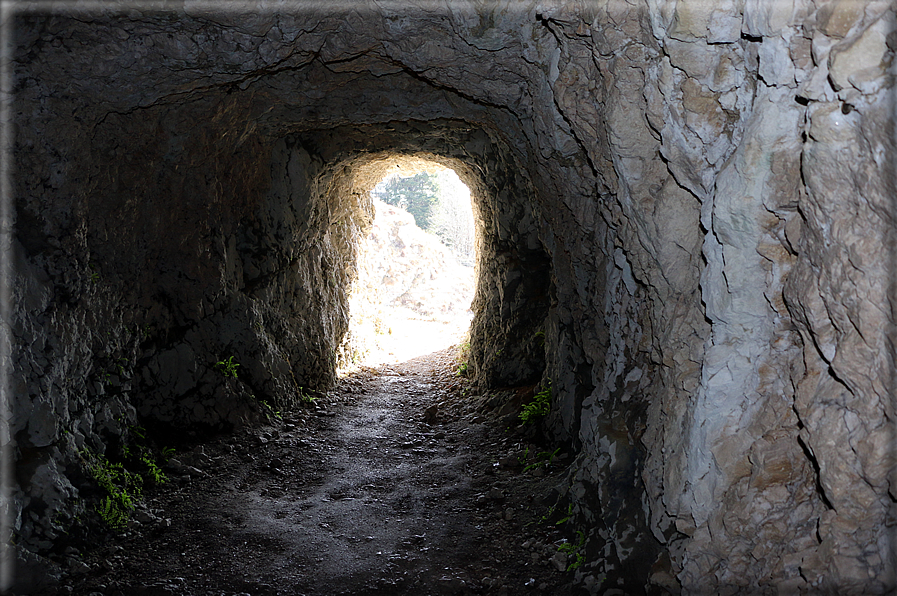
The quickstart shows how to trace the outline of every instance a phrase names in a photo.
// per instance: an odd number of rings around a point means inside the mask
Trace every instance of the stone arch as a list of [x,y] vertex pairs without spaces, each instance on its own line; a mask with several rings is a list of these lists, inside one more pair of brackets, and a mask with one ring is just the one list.
[[472,191],[479,249],[477,266],[478,287],[474,305],[475,318],[471,330],[471,363],[474,376],[486,386],[504,386],[538,381],[545,368],[544,339],[537,334],[543,329],[549,303],[550,263],[538,235],[536,205],[533,188],[523,168],[497,136],[465,122],[442,119],[406,126],[403,122],[297,133],[294,138],[298,146],[330,159],[328,168],[341,172],[329,186],[331,201],[339,202],[339,196],[360,198],[392,165],[390,159],[398,155],[402,161],[428,160],[453,168]]

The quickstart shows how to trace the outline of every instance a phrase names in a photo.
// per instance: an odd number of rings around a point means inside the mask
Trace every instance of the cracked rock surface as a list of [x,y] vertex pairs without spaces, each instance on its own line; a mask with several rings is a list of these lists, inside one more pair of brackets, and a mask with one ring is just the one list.
[[[367,193],[395,156],[419,156],[453,168],[471,190],[477,219],[479,255],[469,365],[478,388],[551,386],[552,408],[543,430],[576,457],[563,490],[588,555],[573,579],[590,592],[885,594],[897,588],[894,327],[895,8],[889,0],[440,1],[259,2],[106,3],[65,10],[27,3],[11,17],[14,217],[9,432],[17,465],[10,510],[22,584],[93,505],[84,500],[82,452],[114,454],[138,425],[158,432],[238,429],[264,419],[263,402],[286,411],[299,405],[304,389],[325,390],[334,384],[358,245],[374,213]],[[218,362],[239,362],[239,378],[222,376]]]

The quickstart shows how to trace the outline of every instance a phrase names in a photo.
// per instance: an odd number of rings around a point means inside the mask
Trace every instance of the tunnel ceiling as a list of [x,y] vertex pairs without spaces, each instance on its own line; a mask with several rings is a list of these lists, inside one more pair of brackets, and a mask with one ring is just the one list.
[[[211,10],[208,14],[147,15],[143,18],[101,17],[82,22],[61,16],[34,15],[18,33],[21,47],[30,53],[20,58],[39,68],[34,77],[17,80],[21,99],[31,92],[69,101],[82,121],[101,118],[109,112],[125,114],[152,106],[189,104],[199,98],[235,96],[252,107],[246,126],[260,126],[267,134],[278,135],[289,129],[410,119],[449,117],[496,125],[535,118],[534,104],[553,101],[543,53],[552,51],[552,33],[536,20],[510,37],[505,30],[521,16],[516,9],[493,12],[485,22],[471,6],[451,19],[397,5],[393,15],[362,10],[342,12],[299,11],[300,15],[268,14],[258,17]],[[561,139],[567,152],[575,153],[575,143],[571,137]]]
[[[353,279],[354,248],[368,225],[371,205],[352,177],[375,154],[435,155],[464,164],[477,202],[482,243],[470,360],[479,388],[552,386],[552,409],[543,430],[578,454],[562,493],[585,537],[588,559],[576,579],[592,593],[613,588],[628,593],[746,590],[886,593],[894,586],[893,505],[897,500],[891,371],[889,288],[894,182],[886,156],[893,154],[894,10],[890,3],[831,0],[720,2],[710,12],[704,0],[613,2],[424,1],[416,2],[274,3],[110,2],[75,11],[23,3],[9,25],[15,36],[13,93],[15,201],[12,430],[20,466],[16,494],[18,548],[42,553],[79,513],[78,452],[126,443],[130,425],[232,427],[260,418],[260,400],[289,408],[301,387],[325,387],[333,381],[339,343],[348,321],[345,291]],[[214,365],[229,356],[241,363],[239,380],[225,379]]]

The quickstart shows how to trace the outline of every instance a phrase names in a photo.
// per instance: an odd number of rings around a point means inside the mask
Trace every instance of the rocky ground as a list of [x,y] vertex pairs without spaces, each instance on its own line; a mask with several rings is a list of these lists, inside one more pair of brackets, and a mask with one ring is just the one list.
[[533,395],[534,387],[476,396],[457,372],[456,350],[450,349],[403,363],[363,369],[343,379],[338,388],[305,409],[272,417],[270,424],[180,447],[169,467],[169,482],[150,493],[127,532],[107,535],[88,547],[68,548],[61,594],[100,595],[284,595],[571,594],[569,566],[576,562],[575,537],[563,521],[563,505],[555,506],[570,456],[538,442],[534,426],[518,425],[519,406]]

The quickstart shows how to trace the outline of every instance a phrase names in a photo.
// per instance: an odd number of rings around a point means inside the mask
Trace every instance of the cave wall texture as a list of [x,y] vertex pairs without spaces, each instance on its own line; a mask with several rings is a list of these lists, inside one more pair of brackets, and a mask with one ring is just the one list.
[[[12,17],[15,222],[11,381],[16,474],[11,511],[18,549],[45,553],[78,512],[78,450],[110,448],[137,424],[182,428],[236,426],[259,416],[258,399],[288,407],[300,387],[325,388],[333,382],[337,349],[347,324],[345,289],[351,280],[354,243],[371,221],[365,183],[354,174],[376,155],[423,154],[459,166],[476,199],[481,247],[470,364],[483,388],[551,381],[554,399],[548,430],[578,454],[563,490],[587,539],[588,561],[575,575],[588,592],[875,594],[894,589],[897,476],[894,451],[893,325],[895,7],[888,0],[519,0],[358,2],[107,2],[102,9],[18,8]],[[240,380],[225,379],[214,363],[233,355]]]

